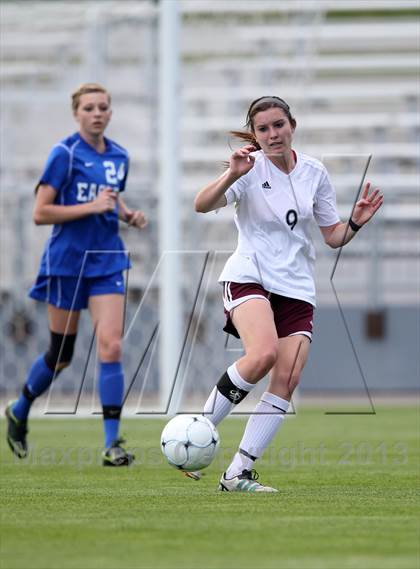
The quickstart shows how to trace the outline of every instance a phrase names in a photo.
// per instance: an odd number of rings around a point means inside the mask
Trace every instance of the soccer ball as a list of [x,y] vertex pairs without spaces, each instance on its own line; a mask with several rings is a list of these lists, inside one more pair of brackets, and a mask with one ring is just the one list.
[[178,415],[168,422],[163,431],[161,437],[161,448],[163,453],[170,465],[185,471],[194,471],[202,469],[209,466],[217,451],[220,443],[220,438],[217,430],[211,421],[202,415]]

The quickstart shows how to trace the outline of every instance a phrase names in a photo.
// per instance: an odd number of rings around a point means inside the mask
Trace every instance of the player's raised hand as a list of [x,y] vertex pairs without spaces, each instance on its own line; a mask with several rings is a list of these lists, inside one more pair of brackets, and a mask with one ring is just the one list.
[[255,152],[256,148],[251,144],[242,147],[236,150],[231,156],[229,162],[229,167],[231,174],[238,177],[242,176],[248,172],[253,168],[255,161],[255,157],[251,156],[251,152]]
[[136,227],[139,229],[144,229],[148,225],[148,221],[145,215],[142,211],[138,210],[135,211],[127,210],[125,215],[127,215],[125,219],[128,225]]
[[102,190],[98,195],[94,201],[93,199],[92,205],[94,209],[94,213],[98,214],[102,214],[114,210],[116,206],[117,197],[118,197],[116,192],[109,188]]
[[381,206],[384,198],[379,189],[377,188],[369,194],[370,186],[370,182],[367,182],[364,187],[361,197],[357,202],[352,213],[352,219],[356,224],[361,226],[368,222],[378,210]]

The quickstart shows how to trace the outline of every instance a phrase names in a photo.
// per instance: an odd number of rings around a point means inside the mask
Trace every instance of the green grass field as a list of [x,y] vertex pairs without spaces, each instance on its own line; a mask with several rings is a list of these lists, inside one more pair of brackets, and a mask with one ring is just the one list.
[[419,413],[416,407],[379,408],[376,415],[324,415],[321,409],[303,409],[285,424],[276,442],[258,466],[262,481],[281,490],[279,494],[269,495],[220,493],[216,491],[219,475],[239,440],[245,419],[228,419],[220,427],[223,448],[201,482],[189,480],[163,462],[158,445],[163,422],[156,420],[125,420],[123,431],[140,459],[129,469],[106,469],[98,465],[101,420],[57,419],[33,420],[30,426],[30,441],[34,448],[27,461],[16,461],[4,441],[5,421],[1,422],[1,473],[2,491],[1,568],[215,568],[297,568],[417,569],[419,565],[419,507],[418,492],[419,470]]

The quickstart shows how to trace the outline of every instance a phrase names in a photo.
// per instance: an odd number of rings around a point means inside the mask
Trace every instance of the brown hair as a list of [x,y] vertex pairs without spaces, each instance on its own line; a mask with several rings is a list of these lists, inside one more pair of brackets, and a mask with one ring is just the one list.
[[253,120],[256,114],[269,109],[270,108],[279,108],[283,110],[292,127],[295,129],[297,124],[295,118],[292,116],[289,105],[282,99],[276,96],[264,96],[253,101],[250,106],[247,113],[245,127],[249,130],[243,131],[230,131],[230,134],[240,139],[249,144],[253,144],[257,150],[261,150],[260,146],[256,140],[254,132]]
[[71,96],[72,102],[72,108],[73,112],[76,112],[79,105],[81,96],[85,94],[94,93],[98,92],[106,94],[110,104],[111,102],[111,97],[108,91],[104,87],[99,84],[95,83],[84,83],[79,86],[77,90],[73,92]]

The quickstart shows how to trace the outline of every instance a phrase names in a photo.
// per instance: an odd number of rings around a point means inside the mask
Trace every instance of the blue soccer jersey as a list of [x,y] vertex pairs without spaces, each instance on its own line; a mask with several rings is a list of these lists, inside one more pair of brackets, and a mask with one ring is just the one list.
[[[41,261],[39,275],[44,276],[70,276],[95,277],[111,274],[129,268],[129,261],[123,243],[118,234],[118,203],[115,210],[101,214],[95,214],[73,221],[55,225],[45,247]],[[39,184],[47,184],[53,187],[57,193],[54,203],[58,205],[74,205],[86,203],[95,199],[99,192],[109,187],[118,193],[124,191],[128,172],[129,160],[127,151],[110,139],[105,138],[106,148],[105,153],[99,153],[76,133],[54,146],[49,156]]]

